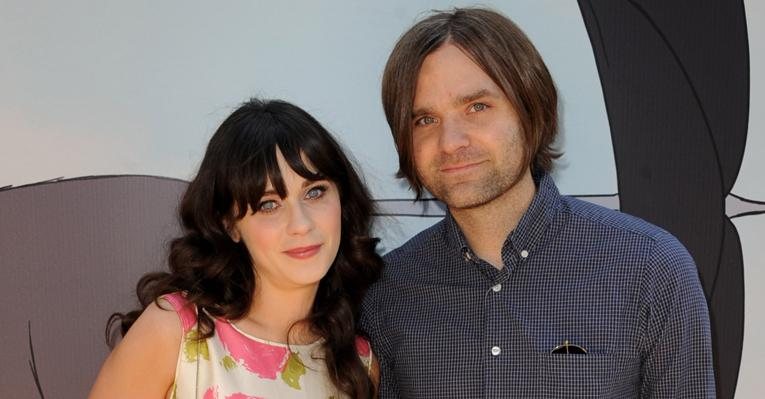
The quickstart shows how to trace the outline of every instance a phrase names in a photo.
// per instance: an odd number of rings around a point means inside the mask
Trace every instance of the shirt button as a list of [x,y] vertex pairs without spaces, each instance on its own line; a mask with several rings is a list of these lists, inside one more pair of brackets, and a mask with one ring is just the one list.
[[495,285],[491,288],[494,292],[498,292],[502,289],[502,285],[501,284],[497,284]]
[[501,348],[497,346],[495,346],[491,348],[491,354],[494,356],[498,356],[501,352]]
[[529,254],[530,253],[526,250],[522,250],[520,253],[520,254],[522,258],[527,258]]

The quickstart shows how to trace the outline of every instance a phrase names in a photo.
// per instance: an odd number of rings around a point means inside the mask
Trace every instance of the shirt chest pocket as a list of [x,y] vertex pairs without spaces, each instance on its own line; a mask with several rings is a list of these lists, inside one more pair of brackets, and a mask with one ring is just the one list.
[[591,354],[540,354],[538,360],[538,397],[543,398],[605,398],[612,397],[613,392],[615,357],[610,355],[589,353]]

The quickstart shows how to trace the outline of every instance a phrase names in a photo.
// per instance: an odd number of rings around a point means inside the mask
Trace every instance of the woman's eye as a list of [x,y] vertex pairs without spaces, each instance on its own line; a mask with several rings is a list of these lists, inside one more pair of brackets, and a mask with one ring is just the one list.
[[266,201],[262,201],[258,206],[258,212],[262,212],[267,213],[274,211],[278,206],[277,202],[272,200],[268,200]]
[[436,122],[436,119],[430,116],[425,116],[420,118],[415,121],[415,125],[420,126],[428,125],[432,124]]
[[325,186],[316,186],[309,189],[306,193],[306,198],[309,199],[317,199],[323,196],[327,189],[327,187]]
[[482,103],[476,103],[471,106],[471,111],[478,112],[483,111],[489,107],[486,104]]

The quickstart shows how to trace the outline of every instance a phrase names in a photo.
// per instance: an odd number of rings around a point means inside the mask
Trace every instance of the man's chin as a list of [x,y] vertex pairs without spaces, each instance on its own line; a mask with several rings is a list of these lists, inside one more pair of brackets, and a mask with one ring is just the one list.
[[430,191],[436,198],[447,205],[450,210],[468,210],[478,208],[490,203],[512,190],[515,186],[509,182],[498,179],[487,181],[478,181],[464,182],[446,187],[440,187],[441,189],[436,192]]
[[476,190],[460,188],[462,189],[456,189],[445,192],[443,196],[436,196],[448,206],[450,210],[461,210],[477,208],[491,201],[483,192]]

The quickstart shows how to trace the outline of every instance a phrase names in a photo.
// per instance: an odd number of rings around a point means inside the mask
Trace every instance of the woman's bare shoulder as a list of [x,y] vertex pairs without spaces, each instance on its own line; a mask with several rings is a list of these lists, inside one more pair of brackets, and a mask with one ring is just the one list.
[[110,354],[104,364],[90,393],[90,398],[132,398],[136,397],[155,398],[164,398],[172,385],[183,333],[181,321],[178,315],[167,301],[160,299],[160,307],[155,302],[149,305],[131,327],[123,339]]

